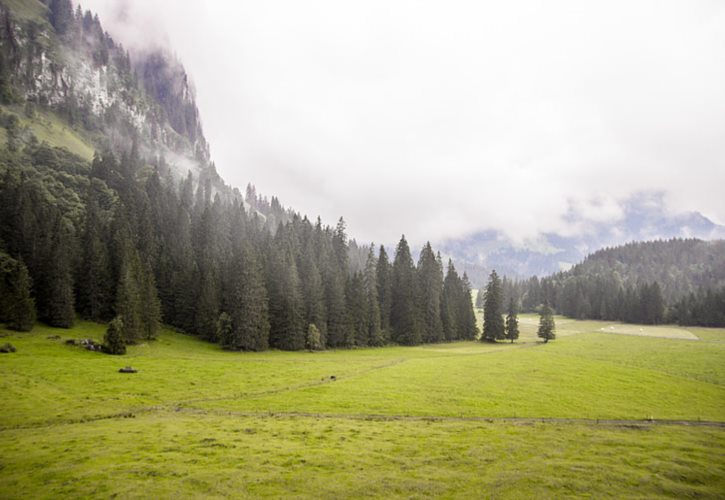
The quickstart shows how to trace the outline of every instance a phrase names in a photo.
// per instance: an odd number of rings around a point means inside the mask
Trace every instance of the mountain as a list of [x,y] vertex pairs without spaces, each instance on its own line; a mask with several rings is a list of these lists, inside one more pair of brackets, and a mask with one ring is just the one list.
[[725,226],[716,224],[697,212],[670,214],[661,195],[642,194],[628,200],[623,207],[623,215],[620,220],[605,222],[593,222],[584,220],[573,214],[566,220],[573,227],[586,228],[580,234],[569,236],[547,233],[523,243],[515,243],[499,231],[484,231],[465,238],[445,241],[438,245],[443,253],[452,257],[468,274],[474,286],[481,287],[492,269],[496,269],[500,274],[515,278],[524,278],[536,275],[544,276],[568,269],[591,253],[602,248],[615,246],[634,241],[679,238],[694,238],[709,240],[725,238]]

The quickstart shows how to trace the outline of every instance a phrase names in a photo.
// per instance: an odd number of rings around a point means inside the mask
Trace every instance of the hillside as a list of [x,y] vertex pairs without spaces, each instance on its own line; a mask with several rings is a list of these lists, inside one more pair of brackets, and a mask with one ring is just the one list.
[[[563,314],[571,317],[653,323],[668,321],[715,326],[725,323],[722,313],[725,309],[725,240],[705,241],[694,239],[674,239],[665,241],[636,242],[595,252],[569,270],[541,279],[534,278],[512,286],[520,296],[524,309],[531,310],[546,300]],[[702,310],[699,321],[685,309],[706,306],[698,302],[709,300],[708,312]],[[685,299],[689,299],[689,307],[682,304]],[[707,298],[707,290],[711,295]]]

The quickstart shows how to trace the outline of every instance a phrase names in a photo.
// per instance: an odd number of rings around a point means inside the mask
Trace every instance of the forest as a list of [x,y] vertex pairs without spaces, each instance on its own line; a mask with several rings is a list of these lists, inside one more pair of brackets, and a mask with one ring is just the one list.
[[[533,312],[546,303],[562,314],[572,318],[617,321],[646,324],[676,323],[681,325],[704,326],[725,326],[725,242],[675,238],[677,239],[636,242],[595,252],[570,270],[542,278],[534,277],[521,280],[502,278],[504,300],[512,299],[521,304],[522,311]],[[483,307],[483,293],[479,293],[478,307]]]
[[[362,247],[348,241],[343,219],[333,228],[289,212],[289,220],[271,227],[269,219],[250,207],[265,203],[259,199],[224,201],[207,183],[197,183],[191,174],[178,183],[162,159],[148,167],[134,150],[117,158],[111,153],[96,156],[88,170],[80,160],[55,149],[31,145],[18,152],[4,151],[0,203],[2,249],[8,272],[4,272],[5,302],[0,319],[25,330],[36,311],[38,319],[54,326],[71,327],[75,316],[105,323],[120,315],[124,342],[131,343],[155,337],[160,321],[233,350],[263,350],[269,347],[291,350],[383,345],[390,342],[409,345],[477,337],[469,280],[449,262],[444,276],[443,262],[428,243],[423,247],[416,266],[406,239],[402,237],[392,258],[384,248]],[[364,265],[356,264],[359,253],[365,253]]]

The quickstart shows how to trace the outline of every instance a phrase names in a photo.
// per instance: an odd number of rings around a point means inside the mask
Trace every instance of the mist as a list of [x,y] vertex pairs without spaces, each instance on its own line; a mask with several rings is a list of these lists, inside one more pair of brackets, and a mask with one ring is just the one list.
[[125,45],[137,49],[161,45],[173,48],[194,81],[203,125],[217,169],[228,183],[242,188],[250,181],[264,194],[278,196],[285,205],[332,223],[342,214],[358,241],[395,242],[403,231],[412,243],[465,236],[486,229],[498,229],[515,241],[525,241],[545,232],[569,234],[587,230],[587,221],[619,220],[626,201],[643,193],[661,195],[669,212],[699,211],[716,222],[725,223],[722,189],[725,181],[725,4],[719,1],[615,1],[594,3],[573,1],[461,2],[336,2],[332,1],[202,2],[89,0],[82,5],[99,13],[105,28]]

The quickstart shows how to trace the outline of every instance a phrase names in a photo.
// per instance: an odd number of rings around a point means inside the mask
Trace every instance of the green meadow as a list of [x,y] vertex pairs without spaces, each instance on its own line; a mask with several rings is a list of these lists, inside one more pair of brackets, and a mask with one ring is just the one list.
[[[521,316],[522,337],[515,344],[486,344],[467,342],[424,346],[314,352],[231,353],[190,336],[164,330],[157,341],[130,347],[127,356],[109,356],[66,344],[68,337],[102,339],[104,326],[82,322],[70,331],[37,325],[31,334],[0,330],[0,344],[11,342],[18,352],[0,355],[0,498],[276,496],[311,497],[486,497],[509,498],[585,496],[600,497],[723,497],[725,483],[725,330],[638,326],[557,318],[557,339],[545,345],[536,341],[536,316]],[[126,364],[139,370],[134,374],[117,373]]]

